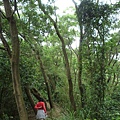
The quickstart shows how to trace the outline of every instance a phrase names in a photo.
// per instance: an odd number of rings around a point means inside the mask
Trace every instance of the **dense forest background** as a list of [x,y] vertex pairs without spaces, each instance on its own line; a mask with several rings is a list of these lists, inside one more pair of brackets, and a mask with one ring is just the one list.
[[[40,97],[44,99],[46,104],[48,116],[47,120],[120,120],[120,28],[120,22],[119,18],[120,6],[120,2],[116,2],[115,4],[107,4],[103,3],[98,0],[81,0],[78,2],[72,1],[74,6],[66,9],[63,14],[57,14],[58,7],[55,4],[55,0],[42,1],[42,0],[4,0],[0,2],[0,120],[35,120],[36,111],[34,110],[34,106]],[[76,48],[72,46],[76,41],[79,41]]]

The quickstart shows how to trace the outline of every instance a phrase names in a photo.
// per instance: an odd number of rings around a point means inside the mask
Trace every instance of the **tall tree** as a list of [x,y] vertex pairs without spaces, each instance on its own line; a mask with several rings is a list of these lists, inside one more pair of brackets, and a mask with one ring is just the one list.
[[61,34],[57,25],[57,22],[52,19],[52,18],[45,9],[41,2],[41,0],[37,0],[38,2],[39,7],[48,18],[50,20],[54,27],[57,35],[60,40],[62,44],[62,49],[65,61],[65,65],[67,78],[69,86],[69,95],[71,106],[71,108],[75,111],[76,111],[76,107],[74,99],[73,90],[73,86],[71,73],[70,66],[67,53],[66,51],[66,47],[64,39]]
[[[110,15],[114,14],[117,10],[119,7],[119,3],[112,6],[107,4],[100,4],[98,0],[97,2],[90,0],[84,0],[78,5],[76,4],[74,0],[73,1],[74,3],[76,8],[76,12],[80,28],[80,36],[79,58],[78,62],[80,67],[79,68],[79,77],[80,77],[78,82],[80,83],[79,86],[81,86],[83,81],[81,80],[82,76],[81,76],[83,71],[83,57],[86,53],[88,56],[88,57],[84,58],[86,61],[86,58],[88,59],[89,66],[88,64],[87,69],[89,69],[90,78],[89,79],[91,88],[91,97],[92,97],[91,101],[94,101],[94,104],[91,106],[92,110],[91,116],[93,120],[93,118],[100,119],[100,120],[104,118],[105,119],[104,113],[101,111],[104,111],[104,107],[106,80],[106,68],[108,67],[106,63],[107,63],[106,54],[107,44],[106,46],[108,34],[109,32],[109,28],[111,24]],[[84,97],[83,89],[80,89],[82,98]],[[85,99],[82,99],[81,100],[82,105],[84,100]]]
[[20,120],[28,120],[27,113],[24,102],[23,97],[20,81],[19,65],[19,54],[20,48],[19,43],[18,32],[15,19],[14,17],[14,13],[17,8],[16,9],[17,4],[15,0],[15,9],[13,12],[11,5],[10,7],[10,3],[9,0],[3,0],[5,11],[6,13],[6,17],[9,23],[10,29],[11,38],[12,46],[12,54],[10,60],[11,64],[12,76],[13,83],[13,87],[15,98],[17,105],[18,110],[20,118]]
[[79,9],[79,8],[77,4],[74,0],[72,0],[75,6],[76,10],[76,14],[78,19],[80,32],[79,44],[78,53],[78,85],[81,98],[81,101],[80,99],[81,105],[80,104],[81,108],[84,108],[85,104],[85,97],[84,96],[85,92],[84,85],[82,79],[82,74],[83,68],[82,70],[83,66],[83,56],[82,58],[83,54],[82,56],[83,52],[83,47],[84,33],[84,28],[82,16],[83,16],[83,11],[81,11],[81,15]]

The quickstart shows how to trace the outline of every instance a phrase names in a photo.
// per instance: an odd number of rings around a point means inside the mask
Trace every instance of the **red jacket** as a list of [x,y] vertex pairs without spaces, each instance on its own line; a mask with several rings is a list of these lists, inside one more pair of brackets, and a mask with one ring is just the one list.
[[34,108],[38,110],[41,109],[45,111],[46,114],[46,110],[45,103],[43,102],[38,102],[35,106]]

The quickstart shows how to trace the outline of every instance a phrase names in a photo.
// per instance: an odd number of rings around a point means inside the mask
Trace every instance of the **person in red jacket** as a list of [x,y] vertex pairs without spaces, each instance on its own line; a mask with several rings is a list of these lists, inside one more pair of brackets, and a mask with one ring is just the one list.
[[35,106],[34,108],[38,110],[37,111],[36,119],[41,120],[45,120],[46,118],[47,113],[46,110],[45,104],[43,100],[44,99],[39,99],[39,101]]

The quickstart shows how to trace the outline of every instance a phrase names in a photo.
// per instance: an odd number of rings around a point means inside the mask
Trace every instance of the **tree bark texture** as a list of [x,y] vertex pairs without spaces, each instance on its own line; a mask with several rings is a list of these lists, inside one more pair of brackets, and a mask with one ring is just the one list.
[[25,103],[24,103],[22,91],[20,81],[19,66],[19,50],[20,52],[19,47],[20,49],[19,45],[19,41],[17,28],[15,19],[14,18],[12,10],[10,4],[9,0],[3,0],[5,11],[6,13],[6,17],[8,20],[10,28],[10,32],[12,41],[12,55],[10,63],[11,61],[12,81],[13,79],[13,87],[15,98],[17,105],[18,112],[19,114],[20,120],[28,120],[27,112],[25,108]]

